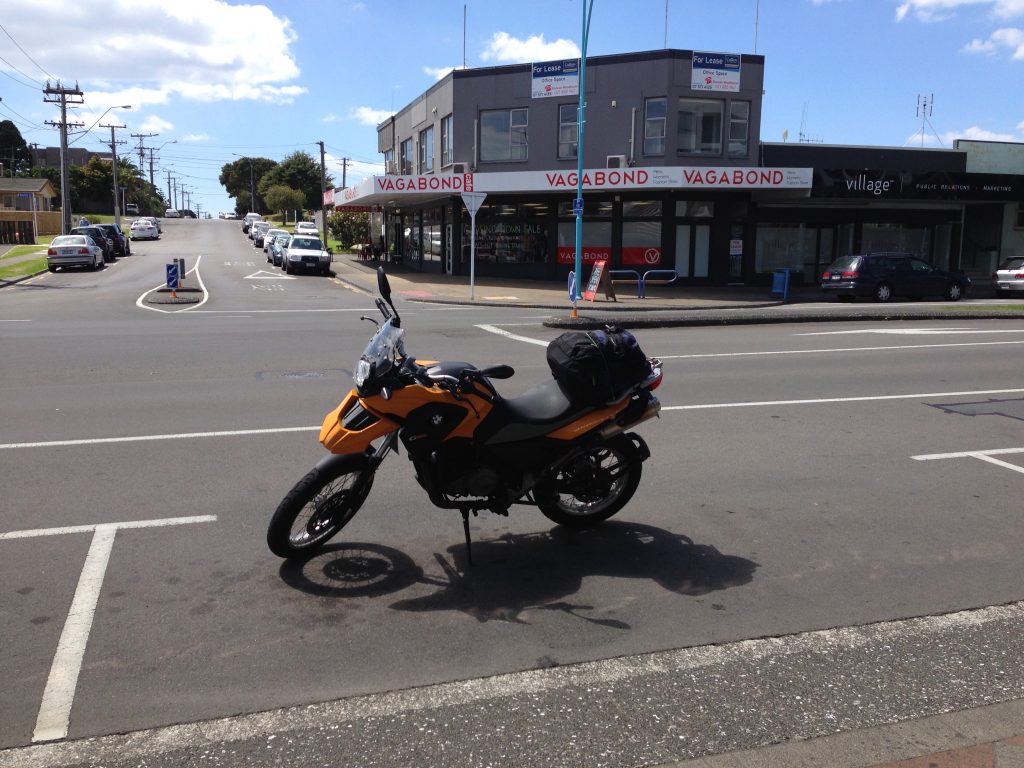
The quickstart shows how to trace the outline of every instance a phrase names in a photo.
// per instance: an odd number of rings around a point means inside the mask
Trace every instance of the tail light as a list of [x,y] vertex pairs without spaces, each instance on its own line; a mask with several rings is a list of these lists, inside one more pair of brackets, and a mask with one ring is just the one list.
[[51,248],[49,248],[47,252],[48,257],[49,256],[53,256],[57,255],[57,253],[55,249]]
[[83,247],[78,250],[78,254],[81,255],[87,255],[89,254],[89,250],[87,248]]
[[830,277],[830,273],[829,271],[825,271],[824,273],[823,271],[821,278],[824,280],[828,280]]
[[855,270],[851,271],[843,271],[840,276],[845,279],[855,279],[859,277],[859,273]]
[[1020,272],[1022,273],[1018,273],[1013,276],[1016,279],[1024,279],[1024,272]]

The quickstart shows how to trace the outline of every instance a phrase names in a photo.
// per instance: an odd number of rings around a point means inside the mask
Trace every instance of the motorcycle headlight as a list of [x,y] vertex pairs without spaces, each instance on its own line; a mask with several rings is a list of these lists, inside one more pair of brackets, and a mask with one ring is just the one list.
[[372,371],[371,363],[364,359],[360,359],[357,364],[354,375],[353,377],[357,387],[361,388],[369,377]]

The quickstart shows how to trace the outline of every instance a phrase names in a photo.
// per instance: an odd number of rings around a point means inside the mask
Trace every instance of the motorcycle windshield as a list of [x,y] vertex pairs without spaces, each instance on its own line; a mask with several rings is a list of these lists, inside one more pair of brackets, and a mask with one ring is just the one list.
[[367,346],[358,364],[354,378],[357,386],[363,386],[370,375],[379,376],[388,372],[397,361],[404,357],[402,342],[404,330],[393,325],[392,319],[388,319],[379,328]]

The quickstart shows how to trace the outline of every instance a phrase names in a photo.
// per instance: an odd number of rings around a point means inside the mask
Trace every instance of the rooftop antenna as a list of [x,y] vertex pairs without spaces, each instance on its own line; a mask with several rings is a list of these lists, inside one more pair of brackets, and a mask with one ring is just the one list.
[[921,146],[924,147],[926,125],[930,128],[941,146],[944,146],[943,142],[931,124],[929,119],[933,113],[934,93],[927,96],[918,95],[916,116],[921,118],[922,123],[921,130]]
[[467,4],[464,4],[463,23],[463,67],[464,71],[467,67],[466,56],[466,47],[467,25]]

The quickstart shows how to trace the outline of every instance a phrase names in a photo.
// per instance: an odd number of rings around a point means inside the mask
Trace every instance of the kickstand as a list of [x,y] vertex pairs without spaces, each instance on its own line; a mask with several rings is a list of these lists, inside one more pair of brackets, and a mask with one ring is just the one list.
[[473,564],[471,546],[471,539],[469,523],[469,510],[465,508],[461,510],[463,521],[466,544],[467,563],[470,568]]

